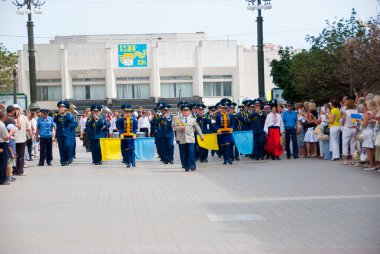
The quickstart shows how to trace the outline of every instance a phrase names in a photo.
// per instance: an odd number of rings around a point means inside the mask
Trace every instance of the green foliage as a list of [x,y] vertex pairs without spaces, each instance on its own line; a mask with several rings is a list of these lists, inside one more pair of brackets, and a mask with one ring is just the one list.
[[0,93],[6,93],[11,92],[13,85],[13,71],[16,67],[18,56],[17,58],[17,54],[8,51],[3,44],[0,43]]
[[292,70],[292,59],[293,55],[292,48],[286,47],[288,48],[280,48],[278,55],[280,56],[280,60],[274,60],[270,63],[271,69],[271,75],[273,78],[273,82],[280,88],[284,90],[284,92],[282,95],[283,98],[288,101],[297,101],[301,99],[300,94],[298,94],[295,88],[294,77]]
[[284,98],[288,100],[313,99],[319,103],[326,102],[333,98],[338,99],[350,93],[350,84],[358,90],[367,90],[370,92],[377,92],[380,88],[380,41],[380,31],[378,23],[371,21],[364,23],[358,20],[355,10],[352,10],[350,18],[332,22],[326,21],[327,27],[317,36],[312,36],[308,35],[305,40],[311,43],[311,48],[298,53],[293,52],[291,48],[281,48],[279,52],[280,60],[274,60],[271,62],[273,82],[280,88],[284,89]]

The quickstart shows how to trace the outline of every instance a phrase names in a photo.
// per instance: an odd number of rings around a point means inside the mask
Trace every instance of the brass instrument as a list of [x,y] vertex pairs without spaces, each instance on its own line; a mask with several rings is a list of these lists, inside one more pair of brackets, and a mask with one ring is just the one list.
[[102,104],[101,114],[104,113],[105,114],[109,114],[113,112],[107,107],[108,106],[103,105]]
[[73,116],[74,114],[77,115],[80,113],[76,110],[78,108],[72,103],[70,103],[70,106],[68,110],[70,114],[71,113]]
[[185,126],[185,124],[182,120],[181,122],[181,119],[177,118],[174,118],[174,120],[178,127],[179,126]]

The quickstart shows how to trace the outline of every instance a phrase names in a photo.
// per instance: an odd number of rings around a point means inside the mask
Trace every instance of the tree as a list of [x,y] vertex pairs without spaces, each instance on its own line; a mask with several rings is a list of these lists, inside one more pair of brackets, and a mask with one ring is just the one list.
[[364,90],[376,93],[380,92],[380,31],[378,19],[364,23],[358,19],[355,10],[352,10],[350,19],[342,19],[332,22],[326,21],[327,27],[317,36],[307,36],[306,40],[311,44],[311,48],[298,53],[292,53],[291,48],[279,49],[280,60],[274,60],[271,62],[273,81],[278,87],[282,88],[287,99],[293,99],[297,98],[308,99],[313,99],[318,102],[322,103],[334,98],[339,99],[350,92],[350,84],[358,90]]
[[362,32],[355,37],[348,39],[345,44],[340,57],[340,63],[336,70],[336,74],[339,80],[348,87],[352,84],[353,88],[359,91],[367,91],[375,93],[380,93],[380,28],[378,23],[374,20],[367,23],[362,23],[361,26],[363,27]]
[[0,43],[0,93],[7,93],[11,92],[13,85],[13,71],[16,67],[17,61],[18,58],[16,53],[13,53],[7,50],[4,45]]
[[295,87],[294,76],[292,70],[292,58],[294,54],[292,48],[287,47],[285,48],[280,48],[278,55],[280,56],[280,60],[274,60],[270,63],[271,69],[271,75],[273,79],[274,84],[280,88],[284,90],[282,96],[285,100],[290,101],[299,101],[301,98],[300,94],[296,91]]

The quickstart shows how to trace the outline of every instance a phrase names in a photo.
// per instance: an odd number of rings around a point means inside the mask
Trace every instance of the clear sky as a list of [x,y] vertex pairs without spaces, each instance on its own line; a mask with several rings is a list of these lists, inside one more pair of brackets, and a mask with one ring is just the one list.
[[[205,32],[209,39],[225,39],[229,38],[245,45],[257,45],[256,12],[246,10],[247,3],[243,0],[46,0],[43,15],[33,15],[35,39],[35,43],[46,43],[56,35],[114,34],[172,33],[186,33]],[[360,19],[365,20],[376,15],[380,8],[378,0],[272,0],[273,9],[263,11],[264,23],[264,43],[271,43],[284,46],[292,46],[296,48],[309,48],[304,37],[308,34],[317,35],[325,26],[325,19],[332,20],[336,18],[349,17],[352,7],[356,9]],[[16,8],[10,0],[0,0],[0,40],[9,50],[14,51],[21,49],[23,44],[27,44],[26,15],[21,16],[16,14]]]

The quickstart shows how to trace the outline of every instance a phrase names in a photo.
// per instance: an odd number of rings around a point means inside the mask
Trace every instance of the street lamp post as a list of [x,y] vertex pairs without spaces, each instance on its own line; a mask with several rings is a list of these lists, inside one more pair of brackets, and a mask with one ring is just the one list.
[[[264,73],[264,63],[263,40],[263,18],[261,14],[261,10],[272,9],[271,0],[257,0],[257,5],[255,5],[256,0],[246,0],[248,3],[247,9],[253,11],[257,9],[258,13],[257,20],[257,42],[258,70],[258,84],[259,96],[261,99],[265,99],[265,94]],[[261,3],[264,2],[264,4]]]
[[18,7],[16,13],[20,15],[27,14],[28,16],[27,26],[28,38],[28,42],[29,64],[29,71],[30,91],[30,95],[31,103],[28,108],[33,111],[37,110],[40,108],[37,104],[37,98],[36,75],[35,53],[34,44],[34,37],[32,15],[32,7],[34,7],[33,12],[38,15],[43,13],[41,7],[46,1],[34,0],[25,0],[21,1],[15,0],[11,3]]

